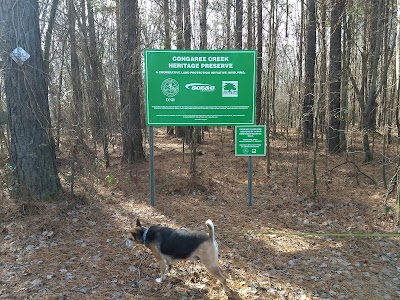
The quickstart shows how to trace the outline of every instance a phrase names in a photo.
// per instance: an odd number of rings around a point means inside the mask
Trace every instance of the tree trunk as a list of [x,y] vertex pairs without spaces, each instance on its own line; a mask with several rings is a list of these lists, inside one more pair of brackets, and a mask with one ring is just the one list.
[[[183,14],[184,24],[183,29],[184,43],[184,47],[187,51],[191,49],[191,40],[192,28],[190,16],[190,1],[188,0],[183,0]],[[176,127],[176,133],[177,137],[183,138],[186,144],[190,144],[191,142],[193,128],[188,126],[180,126]]]
[[182,0],[176,0],[176,17],[177,21],[176,28],[177,26],[176,39],[176,45],[177,49],[183,49],[184,47],[183,28],[183,7]]
[[[171,45],[170,18],[170,11],[169,0],[164,0],[163,3],[164,32],[165,36],[164,45],[164,49],[171,49]],[[167,126],[167,133],[170,137],[174,135],[174,127],[172,126]]]
[[231,49],[231,8],[232,4],[231,0],[226,0],[226,49]]
[[242,49],[242,43],[243,19],[243,0],[236,0],[235,11],[235,49]]
[[397,17],[396,38],[396,96],[395,107],[396,105],[395,114],[395,121],[397,129],[397,136],[400,137],[400,123],[399,119],[400,93],[400,0],[397,0],[397,13],[398,11]]
[[[183,20],[184,16],[183,5],[182,0],[176,0],[176,16],[177,22],[176,43],[177,49],[184,49],[185,45],[183,31],[184,33],[184,25]],[[183,138],[185,138],[185,130],[184,126],[176,126],[175,129],[175,133],[176,137]]]
[[190,5],[190,1],[188,0],[183,0],[184,16],[184,46],[186,50],[190,50],[191,48],[192,26],[191,23],[191,18],[190,16],[191,12]]
[[47,31],[46,30],[44,49],[44,71],[46,78],[47,83],[50,76],[49,72],[50,72],[49,64],[50,66],[50,54],[49,56],[51,43],[52,34],[54,26],[57,9],[59,1],[60,0],[53,0],[51,8]]
[[[301,4],[300,19],[299,51],[298,58],[298,103],[302,103],[302,99],[303,99],[302,95],[303,89],[302,90],[303,72],[303,50],[304,28],[304,6],[305,4],[302,0]],[[296,181],[295,183],[297,192],[299,188],[300,178],[300,155],[301,133],[301,115],[299,118],[297,139],[296,160],[296,164],[295,175]],[[299,108],[299,114],[303,112]]]
[[201,0],[201,10],[200,29],[200,49],[207,49],[207,10],[208,0]]
[[60,146],[61,132],[62,108],[61,99],[62,95],[63,77],[63,73],[65,60],[64,56],[65,52],[65,48],[66,40],[65,38],[62,44],[61,54],[61,58],[62,56],[58,80],[58,89],[56,99],[56,103],[53,105],[56,105],[56,111],[55,115],[56,121],[56,149],[59,150]]
[[268,80],[267,98],[269,98],[270,112],[267,117],[270,118],[270,131],[273,136],[276,136],[276,131],[277,125],[276,118],[277,120],[276,111],[276,82],[277,46],[277,40],[279,24],[277,22],[277,10],[278,8],[276,0],[271,0],[271,12],[269,22],[270,26],[269,41],[269,51],[268,70],[267,74]]
[[120,0],[120,6],[122,62],[120,67],[121,71],[120,93],[121,109],[122,135],[122,155],[121,159],[122,163],[126,163],[131,164],[135,161],[141,161],[145,158],[142,142],[142,137],[140,113],[140,98],[139,81],[140,73],[139,69],[140,55],[138,51],[139,37],[138,32],[139,28],[138,19],[138,0]]
[[[351,60],[352,40],[352,31],[351,26],[353,26],[352,16],[349,14],[348,19],[344,16],[344,30],[343,28],[344,33],[342,46],[344,51],[343,54],[343,63],[341,85],[341,103],[340,126],[340,151],[347,150],[347,128],[349,113],[348,115],[349,99],[348,95],[349,85],[349,77],[351,65]],[[351,1],[348,3],[350,8],[352,5]]]
[[341,45],[342,37],[341,32],[342,28],[341,23],[341,19],[344,9],[344,0],[332,0],[331,21],[330,49],[329,56],[330,60],[329,69],[329,80],[330,84],[329,95],[329,115],[328,140],[328,149],[330,153],[336,153],[340,151],[340,112],[341,74],[341,62],[342,56]]
[[256,124],[261,124],[262,117],[261,114],[262,92],[262,67],[263,63],[262,56],[262,50],[263,41],[262,28],[263,24],[262,19],[262,2],[261,0],[257,0],[257,14],[258,12],[257,19],[257,78],[256,101]]
[[313,123],[314,115],[313,117],[314,96],[315,74],[316,46],[316,13],[315,0],[307,0],[307,12],[308,18],[307,25],[306,46],[305,69],[305,91],[303,105],[303,140],[304,144],[310,145],[313,140]]
[[[207,49],[208,45],[207,44],[207,35],[208,37],[207,30],[207,12],[208,0],[201,0],[201,9],[200,30],[200,49]],[[196,131],[196,135],[197,143],[201,143],[204,139],[204,131],[209,131],[208,127],[196,127],[195,130]]]
[[254,27],[253,22],[254,24],[253,16],[253,12],[254,0],[247,0],[247,49],[252,49],[254,48],[253,41],[254,31]]
[[91,80],[93,95],[89,95],[89,97],[93,97],[94,111],[92,115],[92,130],[93,136],[96,141],[101,141],[103,149],[103,155],[106,167],[109,167],[109,158],[108,141],[106,121],[102,87],[106,85],[101,79],[102,68],[98,53],[97,47],[96,34],[93,9],[92,0],[87,0],[88,21],[89,47],[89,56],[91,71]]
[[[58,195],[60,188],[60,184],[56,166],[55,146],[51,131],[50,115],[49,110],[47,85],[45,79],[39,27],[38,0],[28,0],[23,2],[11,0],[2,0],[0,4],[0,14],[2,18],[0,22],[0,32],[4,32],[4,55],[3,59],[5,66],[4,71],[5,85],[11,141],[11,163],[15,171],[15,174],[22,189],[27,191],[32,196],[42,199]],[[18,45],[30,53],[30,58],[21,66],[14,62],[9,55]]]
[[74,133],[77,139],[78,143],[83,143],[83,103],[82,86],[80,76],[80,66],[77,51],[76,37],[75,28],[75,22],[76,20],[75,15],[74,0],[68,0],[68,28],[70,40],[70,55],[71,77],[72,86],[73,94],[72,117],[73,127]]
[[[327,6],[325,1],[322,1],[320,8],[321,13],[320,30],[320,42],[321,52],[319,78],[320,78],[319,83],[319,100],[317,100],[323,104],[318,105],[319,111],[317,116],[318,120],[317,122],[321,133],[322,138],[323,138],[327,128],[326,125],[326,115],[327,91],[327,50],[326,35],[327,19],[326,6]],[[316,135],[315,138],[319,138]]]
[[163,13],[164,11],[164,32],[165,36],[164,47],[166,49],[171,49],[171,43],[170,24],[170,15],[169,0],[164,0]]
[[368,93],[366,99],[365,109],[362,116],[365,118],[362,123],[363,138],[364,144],[363,144],[365,156],[365,161],[370,161],[374,158],[369,146],[368,135],[368,131],[375,131],[376,111],[377,104],[376,99],[378,95],[378,90],[377,86],[379,62],[381,56],[383,35],[382,28],[382,22],[383,2],[379,0],[373,0],[371,10],[370,9],[371,17],[370,42],[370,54],[368,82]]

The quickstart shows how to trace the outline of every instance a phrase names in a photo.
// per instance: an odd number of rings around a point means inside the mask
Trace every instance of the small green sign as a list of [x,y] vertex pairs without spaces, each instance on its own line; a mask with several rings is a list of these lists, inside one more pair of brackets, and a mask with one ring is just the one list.
[[145,66],[146,98],[146,120],[148,126],[198,126],[249,125],[255,123],[256,51],[252,50],[144,50]]
[[253,126],[235,126],[235,156],[266,156],[266,125],[255,125]]

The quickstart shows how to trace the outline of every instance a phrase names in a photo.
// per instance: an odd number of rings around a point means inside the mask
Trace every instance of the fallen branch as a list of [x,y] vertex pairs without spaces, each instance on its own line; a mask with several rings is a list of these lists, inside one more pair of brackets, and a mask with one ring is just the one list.
[[367,178],[375,185],[377,184],[375,180],[360,170],[360,169],[354,162],[350,161],[346,161],[346,162],[341,163],[332,168],[329,172],[331,172],[335,169],[339,167],[348,163],[352,164],[356,169],[358,173],[362,174],[363,175]]

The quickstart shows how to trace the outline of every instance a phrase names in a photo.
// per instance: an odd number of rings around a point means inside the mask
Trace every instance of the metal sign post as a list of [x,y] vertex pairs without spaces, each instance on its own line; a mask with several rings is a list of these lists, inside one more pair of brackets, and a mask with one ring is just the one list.
[[252,195],[252,175],[253,171],[252,164],[252,156],[249,156],[248,159],[248,206],[251,207],[252,207],[253,198]]
[[150,193],[150,205],[153,206],[155,205],[155,180],[154,159],[154,130],[152,126],[150,126],[149,129],[149,173]]
[[253,203],[252,190],[252,175],[253,171],[252,164],[252,156],[266,156],[266,125],[255,125],[253,126],[235,126],[235,156],[248,156],[248,206],[251,207]]
[[146,122],[149,127],[150,161],[150,205],[154,207],[155,201],[154,164],[154,137],[153,126],[222,126],[251,125],[255,123],[255,102],[256,66],[257,52],[253,50],[152,50],[146,49],[144,53],[146,97]]

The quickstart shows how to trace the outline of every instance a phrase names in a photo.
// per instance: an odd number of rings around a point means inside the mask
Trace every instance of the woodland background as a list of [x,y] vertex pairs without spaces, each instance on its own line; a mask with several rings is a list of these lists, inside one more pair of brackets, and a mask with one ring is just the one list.
[[[152,259],[136,248],[128,257],[123,246],[124,234],[138,215],[147,223],[202,229],[204,220],[211,217],[216,224],[224,270],[229,274],[234,299],[396,299],[399,295],[400,270],[398,266],[400,195],[399,146],[400,124],[400,2],[393,0],[268,0],[156,0],[152,1],[42,0],[1,0],[0,5],[0,124],[2,179],[0,210],[1,249],[0,299],[26,298],[159,299],[160,294],[172,299],[220,299],[218,285],[198,266],[177,265],[169,284],[160,286],[152,282],[158,271]],[[172,127],[156,129],[156,207],[148,207],[148,137],[144,116],[143,51],[148,49],[257,49],[257,124],[267,124],[267,157],[254,159],[254,209],[246,208],[246,160],[234,157],[232,127]],[[31,55],[28,60],[19,66],[9,55],[19,45]],[[302,236],[301,232],[324,233],[328,236]],[[385,233],[389,236],[367,236],[371,233]],[[346,238],[335,233],[350,234]]]

